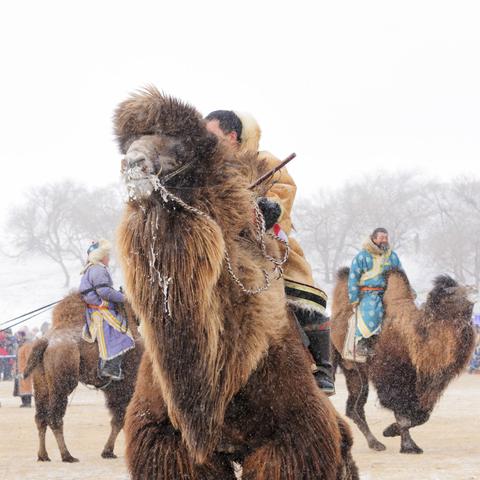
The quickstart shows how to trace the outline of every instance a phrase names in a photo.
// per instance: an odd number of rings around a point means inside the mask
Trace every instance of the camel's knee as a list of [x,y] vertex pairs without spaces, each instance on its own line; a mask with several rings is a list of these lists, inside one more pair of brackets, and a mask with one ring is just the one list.
[[48,419],[47,415],[42,415],[36,414],[35,417],[35,421],[36,425],[39,430],[44,430],[47,428],[48,424]]

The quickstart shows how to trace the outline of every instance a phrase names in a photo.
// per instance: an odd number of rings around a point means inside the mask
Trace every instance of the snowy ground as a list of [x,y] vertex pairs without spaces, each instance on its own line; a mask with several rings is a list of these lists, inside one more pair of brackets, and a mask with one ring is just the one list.
[[[124,443],[123,432],[119,437],[116,449],[119,459],[106,461],[99,456],[109,432],[109,421],[102,394],[80,386],[72,396],[65,420],[66,440],[72,454],[80,459],[80,464],[65,464],[60,461],[59,453],[50,431],[47,435],[47,446],[52,462],[39,464],[36,460],[37,436],[33,418],[35,409],[18,409],[19,399],[11,397],[12,382],[0,382],[0,432],[0,480],[96,480],[100,478],[111,480],[127,480],[128,476],[124,462]],[[418,444],[425,449],[425,454],[418,456],[399,455],[399,443],[397,439],[385,439],[387,452],[374,452],[368,449],[365,441],[357,429],[353,427],[355,439],[354,456],[360,469],[362,480],[480,480],[480,376],[463,375],[451,385],[437,407],[430,421],[424,426],[413,430],[413,435]],[[367,412],[372,430],[380,437],[382,429],[392,421],[392,414],[380,408],[372,397]],[[346,394],[343,376],[339,375],[337,388],[339,393],[332,400],[339,411],[344,412]]]

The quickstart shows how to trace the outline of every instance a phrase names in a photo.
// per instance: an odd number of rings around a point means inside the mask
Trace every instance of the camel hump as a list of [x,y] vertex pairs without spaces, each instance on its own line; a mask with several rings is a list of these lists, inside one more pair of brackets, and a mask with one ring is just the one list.
[[338,281],[342,281],[347,280],[350,272],[350,268],[345,266],[346,267],[341,267],[337,272],[337,279]]
[[52,329],[61,328],[81,327],[85,322],[85,313],[86,305],[81,295],[78,291],[72,291],[59,303],[55,307],[52,313]]
[[48,346],[48,338],[40,338],[33,343],[32,349],[28,358],[26,367],[23,373],[23,377],[26,378],[32,373],[35,368],[41,364],[43,360],[43,356],[45,351]]

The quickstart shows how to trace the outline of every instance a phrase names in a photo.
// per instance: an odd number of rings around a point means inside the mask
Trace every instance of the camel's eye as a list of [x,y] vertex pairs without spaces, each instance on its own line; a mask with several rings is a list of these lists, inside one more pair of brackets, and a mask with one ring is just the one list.
[[184,146],[180,143],[177,143],[172,147],[171,152],[172,156],[177,160],[181,159],[185,154],[185,150]]
[[130,167],[140,166],[140,165],[146,161],[146,158],[142,156],[137,158],[136,159],[129,162]]

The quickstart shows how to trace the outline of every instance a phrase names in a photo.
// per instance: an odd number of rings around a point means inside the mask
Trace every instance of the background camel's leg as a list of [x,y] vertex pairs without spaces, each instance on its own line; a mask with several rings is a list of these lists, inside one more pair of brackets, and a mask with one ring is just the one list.
[[409,433],[409,429],[414,426],[411,420],[406,417],[402,416],[401,414],[395,413],[395,417],[400,430],[401,446],[400,453],[407,453],[420,454],[424,451],[414,442]]
[[348,392],[346,411],[346,416],[352,419],[365,437],[368,443],[368,447],[377,451],[382,451],[386,449],[385,445],[379,442],[370,430],[366,419],[364,407],[368,398],[369,388],[368,374],[365,366],[358,366],[358,368],[348,369],[342,369],[345,375]]
[[78,459],[72,456],[68,450],[64,439],[63,426],[63,419],[66,410],[68,399],[68,394],[64,392],[59,392],[53,391],[53,394],[50,403],[49,425],[53,432],[61,454],[62,461],[71,463],[74,462],[78,462]]
[[78,386],[80,358],[80,353],[74,341],[66,341],[59,337],[59,341],[50,343],[43,356],[43,366],[48,387],[49,394],[48,424],[53,432],[61,454],[62,461],[67,462],[76,462],[79,460],[72,456],[68,450],[64,439],[63,428],[63,421],[68,401],[68,396]]
[[48,416],[49,394],[48,389],[43,372],[36,371],[33,378],[35,397],[34,395],[35,409],[35,421],[37,426],[39,437],[38,461],[50,461],[46,448],[45,438],[46,436],[46,431],[48,423]]
[[401,434],[399,425],[397,424],[399,423],[394,422],[386,428],[383,432],[383,436],[388,437],[395,437],[400,435]]
[[106,399],[107,407],[112,415],[111,422],[111,431],[108,439],[101,454],[102,458],[118,458],[114,453],[114,448],[116,439],[124,424],[126,409],[133,393],[134,384],[127,379],[123,380],[123,381],[112,383],[104,392]]
[[114,453],[114,448],[116,439],[119,433],[123,427],[123,419],[120,423],[119,419],[113,416],[111,420],[111,431],[103,450],[101,454],[102,458],[107,458],[114,459],[118,457]]

